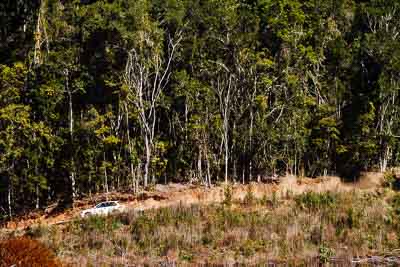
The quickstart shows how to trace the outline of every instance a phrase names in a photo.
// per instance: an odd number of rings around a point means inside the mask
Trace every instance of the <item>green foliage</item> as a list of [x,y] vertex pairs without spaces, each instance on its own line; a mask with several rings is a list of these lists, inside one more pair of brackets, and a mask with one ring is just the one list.
[[391,202],[391,207],[392,205],[393,212],[395,216],[400,216],[400,194],[396,194],[393,198]]
[[246,195],[245,196],[243,202],[246,205],[253,205],[255,203],[256,199],[254,195],[254,193],[251,185],[249,185],[247,189]]
[[334,252],[331,248],[324,246],[326,245],[321,245],[319,249],[319,255],[320,261],[322,264],[326,264],[334,254]]
[[295,198],[296,203],[299,207],[303,209],[314,210],[320,210],[331,209],[335,206],[337,202],[336,195],[333,193],[327,192],[329,193],[323,193],[307,192],[307,193],[300,195],[299,196]]
[[393,188],[394,185],[397,179],[396,178],[395,173],[394,175],[393,171],[386,171],[384,174],[384,176],[382,184],[385,187]]
[[156,222],[151,218],[144,216],[140,216],[131,226],[131,230],[132,238],[138,242],[138,245],[143,248],[151,246],[151,238],[154,234],[155,229],[156,225]]
[[[399,74],[400,69],[399,20],[399,3],[395,1],[301,1],[297,0],[221,1],[158,0],[72,1],[48,0],[44,1],[10,1],[0,4],[0,177],[0,207],[11,207],[12,213],[46,205],[58,199],[66,203],[77,197],[109,189],[136,189],[142,185],[146,159],[144,133],[151,137],[149,176],[156,182],[189,182],[215,183],[225,170],[224,151],[228,152],[227,166],[229,179],[249,181],[258,176],[291,173],[295,175],[319,176],[333,173],[353,179],[363,170],[397,166],[400,161],[400,118]],[[136,55],[135,77],[144,77],[142,84],[147,90],[134,94],[136,87],[128,83],[127,62],[129,52]],[[310,195],[306,207],[323,205]],[[162,86],[162,92],[154,96],[153,87]],[[144,126],[143,119],[150,121],[155,122]],[[8,192],[13,197],[8,204]],[[143,104],[137,101],[142,96]]]
[[223,204],[229,207],[230,206],[232,205],[233,197],[233,188],[231,184],[229,184],[224,187],[224,197]]
[[347,226],[351,229],[360,227],[360,224],[362,213],[358,211],[355,211],[353,208],[349,208],[347,211],[347,218],[346,223],[347,221]]

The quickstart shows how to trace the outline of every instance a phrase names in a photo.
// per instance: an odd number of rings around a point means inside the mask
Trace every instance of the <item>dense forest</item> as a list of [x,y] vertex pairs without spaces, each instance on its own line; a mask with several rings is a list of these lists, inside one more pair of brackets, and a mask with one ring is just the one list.
[[246,182],[286,173],[303,176],[336,175],[353,179],[360,171],[375,169],[383,171],[399,163],[400,149],[400,0],[390,0],[138,0],[5,0],[0,3],[0,210],[4,218],[58,201],[68,208],[75,198],[99,192],[118,190],[137,191],[157,183],[173,182],[190,182],[208,185],[220,181]]

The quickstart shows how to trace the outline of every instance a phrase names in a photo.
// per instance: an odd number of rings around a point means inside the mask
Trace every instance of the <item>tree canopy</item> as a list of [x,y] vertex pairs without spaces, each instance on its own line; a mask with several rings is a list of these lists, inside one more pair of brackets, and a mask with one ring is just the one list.
[[98,192],[130,188],[134,191],[150,184],[173,181],[209,184],[224,180],[246,182],[273,175],[291,174],[313,176],[333,174],[353,178],[362,170],[377,169],[383,171],[398,164],[400,152],[400,1],[374,0],[367,1],[345,0],[256,0],[107,0],[39,0],[35,1],[4,1],[0,6],[0,213],[9,216],[58,200],[68,206],[77,197]]

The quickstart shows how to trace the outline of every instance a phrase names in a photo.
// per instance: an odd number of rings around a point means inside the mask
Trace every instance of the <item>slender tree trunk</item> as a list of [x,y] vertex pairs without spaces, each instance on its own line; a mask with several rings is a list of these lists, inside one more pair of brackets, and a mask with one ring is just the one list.
[[[69,73],[67,69],[65,70],[66,80],[66,90],[68,94],[69,108],[69,129],[71,146],[73,146],[74,141],[73,140],[73,130],[74,132],[73,126],[74,122],[73,113],[73,104],[72,93],[69,87]],[[75,169],[74,162],[73,151],[71,151],[71,156],[70,179],[72,194],[72,198],[73,200],[76,196],[75,183],[75,176],[74,167]]]
[[[39,184],[37,181],[35,190],[36,196],[36,209],[39,209],[40,205],[40,193]],[[39,175],[39,171],[38,164],[36,161],[35,166],[35,176],[38,177]],[[39,149],[39,153],[42,153],[42,149],[40,147]],[[29,161],[28,162],[29,164]]]
[[[133,152],[131,139],[130,136],[129,117],[127,103],[125,103],[125,108],[126,122],[127,136],[128,142],[129,156],[131,157]],[[136,192],[137,190],[137,188],[135,188],[135,178],[136,180],[134,166],[132,160],[130,160],[130,171],[132,187],[133,191]]]
[[146,187],[148,186],[149,168],[151,157],[151,150],[149,138],[146,134],[145,138],[145,142],[146,158],[145,167],[144,172],[145,170],[144,177],[144,187]]
[[210,188],[212,183],[211,180],[210,165],[208,155],[206,156],[207,158],[207,173],[208,181],[208,185]]
[[233,161],[233,178],[234,182],[236,182],[238,178],[237,171],[237,161],[235,158]]
[[[205,179],[207,179],[207,183],[208,187],[211,187],[211,182],[210,165],[208,151],[208,147],[206,142],[205,149],[205,150],[204,154],[205,152],[206,169],[207,173],[206,174],[207,178]],[[207,143],[207,140],[206,141]]]
[[202,170],[202,155],[201,150],[200,148],[198,155],[198,159],[197,164],[199,179],[203,182],[204,182]]
[[228,179],[229,147],[229,132],[228,134],[229,128],[229,120],[231,107],[230,106],[231,102],[231,98],[232,82],[233,77],[231,75],[225,79],[228,79],[227,84],[223,83],[218,79],[216,87],[216,91],[218,95],[219,100],[220,112],[223,120],[222,135],[222,140],[224,144],[225,156],[225,183],[228,183]]
[[8,207],[9,217],[11,220],[12,216],[12,206],[11,197],[12,185],[11,178],[9,178],[8,191],[7,197],[8,203]]
[[224,148],[225,154],[224,158],[225,166],[225,173],[224,178],[225,176],[225,183],[228,183],[228,169],[229,155],[229,151],[228,132],[228,108],[228,102],[225,102],[224,104],[224,108],[223,115],[224,113],[223,120],[223,128]]
[[295,144],[294,159],[294,176],[297,176],[297,149]]
[[36,189],[35,187],[36,195],[36,209],[39,209],[40,205],[39,198],[40,200],[39,195],[39,187],[37,183],[36,185]]
[[141,164],[139,164],[139,165],[136,169],[136,175],[137,179],[135,179],[135,186],[136,190],[139,190],[139,179],[141,176],[141,167],[140,169]]
[[103,152],[104,166],[104,186],[106,194],[108,194],[109,193],[108,182],[107,165],[106,167],[106,157],[105,152]]
[[187,131],[188,123],[188,114],[189,110],[188,112],[188,106],[186,102],[185,104],[185,141],[187,141],[187,135],[188,129]]
[[[42,0],[40,6],[38,13],[36,24],[35,35],[34,33],[35,40],[33,62],[36,66],[42,64],[42,60],[41,51],[43,43],[45,43],[47,53],[49,53],[49,39],[47,33],[45,21],[46,21],[45,15],[46,1]],[[26,29],[26,24],[24,24],[24,33]]]
[[228,183],[228,170],[229,154],[228,137],[227,129],[225,132],[225,183]]
[[252,108],[250,110],[250,122],[249,139],[249,154],[250,152],[249,161],[249,179],[251,182],[252,178],[252,156],[251,158],[252,150],[252,142],[253,130],[253,126],[254,116]]
[[132,187],[134,193],[137,193],[138,191],[138,189],[136,185],[136,179],[137,179],[135,171],[133,164],[132,162],[130,165],[130,166]]
[[[111,190],[113,191],[115,190],[119,190],[120,184],[120,177],[118,173],[111,173],[113,174],[112,177],[113,179],[111,181]],[[115,151],[112,152],[113,156],[114,164],[117,164],[118,160],[117,156],[116,155]],[[115,175],[117,176],[116,179],[117,177],[116,181],[117,179],[117,184],[115,187]]]
[[385,172],[387,168],[389,156],[390,156],[390,147],[387,145],[384,150],[384,151],[381,156],[380,159],[380,170],[381,172]]
[[132,188],[134,192],[136,192],[135,183],[136,176],[135,178],[135,176],[133,163],[131,161],[130,165],[130,169],[131,181]]
[[88,179],[89,187],[89,196],[91,199],[92,195],[92,188],[91,190],[92,186],[91,172],[89,169],[89,175]]

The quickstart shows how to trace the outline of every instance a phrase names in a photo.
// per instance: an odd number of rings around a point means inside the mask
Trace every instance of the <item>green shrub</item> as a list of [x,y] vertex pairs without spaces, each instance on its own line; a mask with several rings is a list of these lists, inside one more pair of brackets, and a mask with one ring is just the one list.
[[278,206],[279,202],[278,197],[276,191],[273,191],[272,196],[270,197],[266,194],[264,194],[262,198],[260,200],[260,204],[269,208],[276,208]]
[[37,239],[38,238],[40,238],[46,235],[49,231],[48,227],[40,224],[40,225],[29,227],[28,228],[26,231],[25,235],[29,237]]
[[123,221],[120,215],[113,215],[108,217],[102,216],[91,216],[86,219],[84,219],[76,226],[86,232],[91,232],[95,231],[102,232],[111,232],[116,230],[120,228],[126,222],[122,223]]
[[202,236],[201,240],[203,245],[211,245],[214,240],[214,232],[215,226],[210,221],[206,221],[202,229]]
[[396,179],[395,175],[393,171],[387,171],[384,173],[384,177],[382,185],[385,187],[392,188],[394,187],[396,180]]
[[183,261],[191,262],[193,259],[194,258],[193,253],[192,253],[189,251],[185,250],[181,250],[179,254],[179,258]]
[[115,215],[115,219],[119,221],[122,225],[131,225],[135,220],[137,216],[133,211],[129,211],[131,212],[124,212],[118,213]]
[[174,210],[174,216],[173,214],[174,219],[176,222],[176,224],[184,224],[193,225],[196,221],[196,216],[198,213],[198,206],[193,206],[187,207],[180,205]]
[[330,248],[323,244],[319,247],[319,258],[321,263],[326,264],[334,254],[334,251]]
[[146,215],[141,215],[143,216],[138,217],[136,221],[132,224],[131,228],[131,232],[133,240],[136,241],[140,248],[148,248],[151,244],[151,239],[154,235],[157,226],[155,220],[152,218]]
[[400,193],[398,193],[391,199],[390,203],[392,210],[391,212],[393,216],[393,220],[394,219],[396,220],[393,222],[400,221]]
[[361,212],[356,210],[352,207],[350,207],[347,211],[347,227],[350,229],[357,228],[360,226],[362,218],[362,214]]
[[315,211],[324,209],[333,208],[337,202],[337,196],[330,192],[324,193],[306,192],[308,193],[302,194],[300,195],[295,198],[296,203],[300,208]]
[[231,206],[232,205],[233,195],[233,190],[232,185],[228,184],[230,185],[226,185],[226,187],[224,189],[224,197],[223,204],[227,206]]
[[244,204],[249,206],[254,205],[256,199],[254,195],[253,190],[251,185],[250,184],[247,188],[247,191],[243,201]]
[[81,226],[84,231],[105,231],[106,229],[106,217],[102,216],[89,216],[88,218],[83,220]]
[[157,213],[155,214],[154,219],[158,224],[162,226],[174,224],[175,220],[176,222],[175,214],[174,210],[171,208],[161,208],[155,212]]
[[240,254],[246,257],[249,257],[255,254],[256,250],[256,247],[253,241],[249,240],[247,240],[242,244],[241,244],[239,248]]
[[215,220],[214,220],[216,225],[220,228],[225,230],[234,227],[242,226],[244,224],[245,216],[240,212],[222,207],[218,209],[217,210]]

